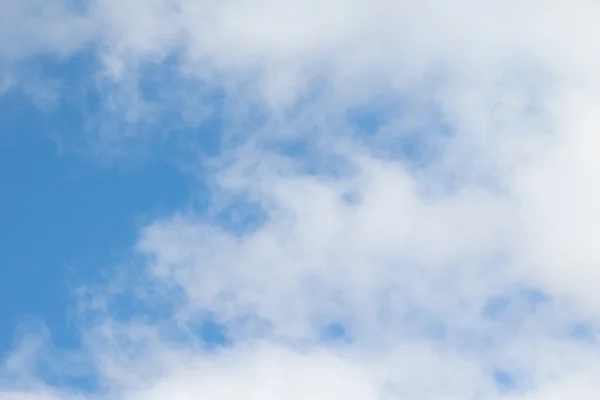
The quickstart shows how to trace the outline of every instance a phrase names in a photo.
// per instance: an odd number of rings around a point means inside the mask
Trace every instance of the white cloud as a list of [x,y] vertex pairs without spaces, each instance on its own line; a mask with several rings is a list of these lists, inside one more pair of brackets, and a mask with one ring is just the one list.
[[[25,3],[5,2],[6,14],[18,22],[0,42],[0,53],[11,65],[43,52],[65,55],[93,44],[103,65],[106,98],[119,100],[111,106],[126,116],[141,109],[136,85],[144,67],[176,54],[179,78],[225,91],[225,153],[210,166],[215,215],[180,214],[151,224],[142,230],[136,252],[146,257],[148,280],[187,295],[176,314],[181,328],[208,310],[228,328],[234,343],[222,352],[210,353],[191,345],[177,345],[164,335],[162,323],[118,325],[108,313],[103,324],[89,332],[88,350],[111,397],[122,399],[262,398],[441,399],[508,398],[512,399],[597,398],[600,388],[594,380],[600,364],[597,346],[568,336],[569,325],[583,319],[598,323],[600,298],[595,287],[600,251],[594,240],[600,235],[600,192],[594,185],[600,162],[596,158],[599,96],[597,26],[598,4],[586,1],[453,2],[451,6],[441,1],[275,1],[109,0],[90,3],[86,12],[70,11],[65,2]],[[520,285],[536,288],[551,298],[545,306],[522,312],[523,320],[494,321],[481,312],[492,298]],[[375,135],[360,138],[345,118],[349,108],[372,105],[379,95],[403,100]],[[239,234],[214,217],[222,209],[254,201],[268,218],[255,231]],[[398,156],[394,145],[409,137],[430,148],[426,164],[415,168],[408,155]],[[351,342],[337,345],[321,341],[322,328],[330,322],[343,322]],[[298,137],[311,145],[308,156],[285,156],[276,146]],[[503,391],[492,378],[494,368],[504,368],[514,381],[512,390]],[[69,398],[61,395],[0,392],[0,399]],[[150,108],[175,112],[186,99],[164,97]],[[249,115],[253,106],[264,112],[266,122],[258,127]],[[206,102],[203,98],[192,103],[203,113]],[[141,119],[154,116],[153,111],[133,113]],[[25,47],[16,46],[16,35],[27,39]],[[143,338],[142,352],[131,344]]]

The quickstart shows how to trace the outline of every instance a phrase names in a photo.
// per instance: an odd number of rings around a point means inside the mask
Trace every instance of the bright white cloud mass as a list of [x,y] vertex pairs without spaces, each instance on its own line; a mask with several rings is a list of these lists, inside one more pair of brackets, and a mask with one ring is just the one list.
[[[187,158],[185,170],[209,188],[210,205],[202,210],[173,210],[172,216],[143,226],[130,260],[123,260],[123,275],[102,288],[81,289],[81,349],[67,353],[48,344],[50,332],[34,334],[4,361],[0,376],[0,400],[145,399],[277,400],[284,399],[363,400],[600,399],[600,350],[595,339],[600,316],[600,190],[596,181],[600,171],[600,41],[600,3],[586,0],[561,1],[271,0],[7,0],[0,2],[0,90],[23,90],[35,104],[55,104],[67,89],[61,81],[34,79],[26,66],[39,56],[67,60],[85,53],[95,58],[86,83],[100,102],[84,133],[86,145],[102,157],[125,156],[138,144],[178,134],[217,114],[222,122],[211,134],[220,138],[215,155]],[[197,328],[208,321],[224,336],[209,342]],[[188,155],[197,153],[198,139],[187,133],[179,139]],[[120,305],[123,295],[134,297],[140,311],[124,313]],[[72,383],[83,376],[96,382],[91,390]]]

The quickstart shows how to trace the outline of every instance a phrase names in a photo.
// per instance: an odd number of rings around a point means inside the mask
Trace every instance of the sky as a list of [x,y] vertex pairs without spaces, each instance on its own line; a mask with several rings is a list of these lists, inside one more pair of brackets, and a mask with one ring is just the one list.
[[600,115],[600,46],[597,42],[600,5],[586,0],[561,1],[383,0],[5,0],[0,3],[0,400],[306,399],[349,400],[512,400],[597,399],[600,395],[599,373],[600,273],[600,190],[597,186]]

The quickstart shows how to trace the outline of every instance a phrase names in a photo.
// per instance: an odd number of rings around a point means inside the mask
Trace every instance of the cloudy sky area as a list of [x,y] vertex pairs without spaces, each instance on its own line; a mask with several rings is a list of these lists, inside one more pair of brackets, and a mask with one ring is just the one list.
[[436,0],[3,0],[0,9],[0,400],[182,400],[203,399],[226,400],[471,400],[488,399],[539,400],[600,399],[600,349],[597,338],[600,315],[600,191],[598,187],[600,128],[600,3],[587,0],[440,1]]

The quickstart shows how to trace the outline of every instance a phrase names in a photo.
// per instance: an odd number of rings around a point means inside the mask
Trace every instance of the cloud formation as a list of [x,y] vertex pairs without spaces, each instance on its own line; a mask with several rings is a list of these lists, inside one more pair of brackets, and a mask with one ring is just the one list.
[[[596,19],[600,6],[588,1],[455,1],[451,5],[438,1],[339,0],[305,1],[112,0],[80,2],[4,1],[0,7],[0,57],[4,91],[28,87],[20,70],[41,55],[67,60],[84,52],[92,53],[95,67],[87,82],[98,94],[102,112],[115,120],[109,131],[96,124],[99,143],[150,130],[160,121],[167,136],[184,126],[193,128],[214,113],[222,120],[219,154],[192,167],[210,189],[211,205],[204,211],[174,210],[172,218],[152,222],[141,230],[134,254],[135,287],[123,286],[145,306],[124,318],[118,311],[123,289],[95,292],[81,304],[83,347],[74,358],[88,369],[96,388],[87,391],[70,384],[72,357],[56,351],[49,355],[52,373],[40,369],[40,359],[24,346],[5,361],[0,399],[223,399],[527,399],[598,398],[600,359],[594,333],[600,316],[600,296],[596,284],[600,262],[600,192],[594,184],[600,164],[596,155],[600,100]],[[196,328],[208,319],[226,333],[223,345],[209,349]],[[155,90],[147,95],[148,77]]]

